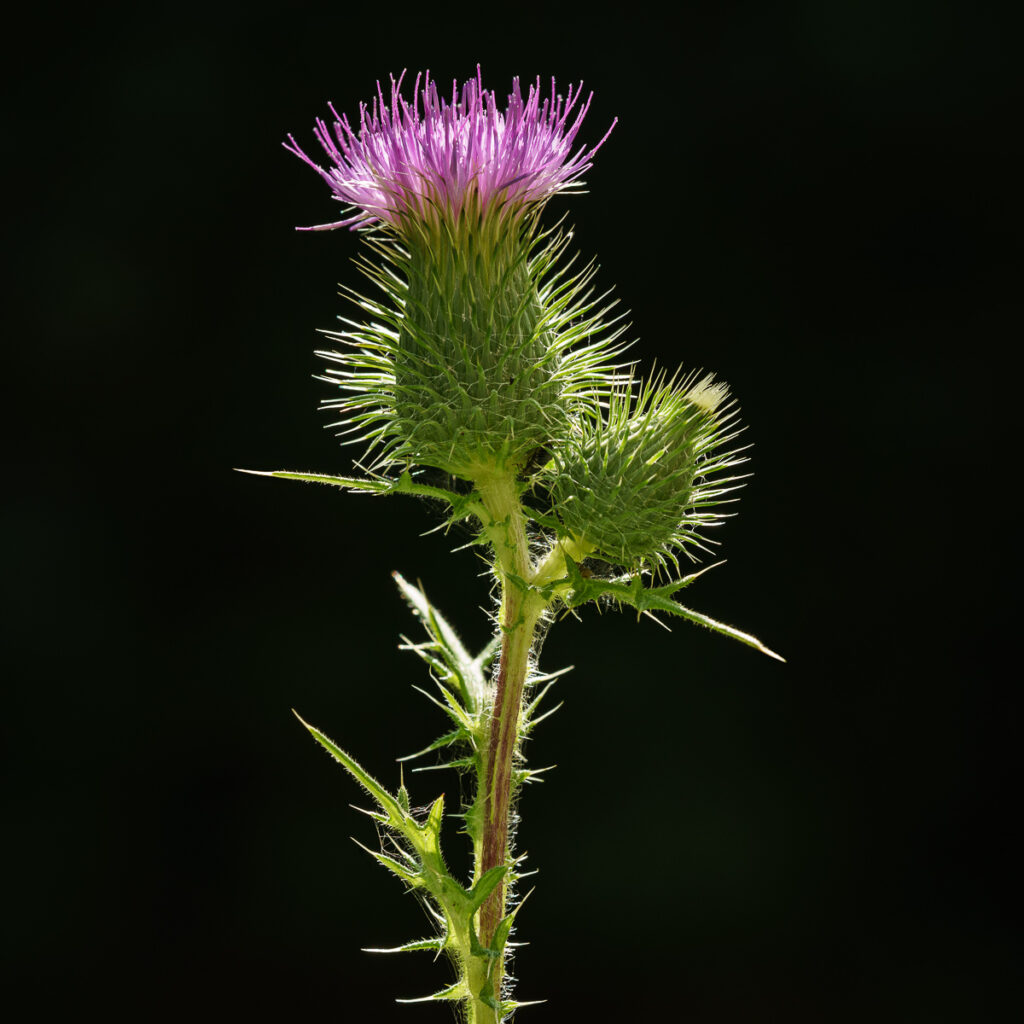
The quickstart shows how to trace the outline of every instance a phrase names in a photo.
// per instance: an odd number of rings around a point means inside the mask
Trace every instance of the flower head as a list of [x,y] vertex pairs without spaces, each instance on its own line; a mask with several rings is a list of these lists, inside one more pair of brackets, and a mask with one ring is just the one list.
[[473,205],[482,213],[524,209],[578,184],[616,122],[594,148],[575,147],[575,140],[590,104],[590,96],[581,104],[582,83],[561,98],[552,79],[550,97],[542,99],[539,77],[530,87],[525,102],[516,77],[504,111],[500,111],[496,94],[483,89],[479,66],[476,78],[467,80],[460,90],[454,81],[450,101],[442,99],[429,75],[417,75],[411,105],[400,93],[404,75],[391,79],[391,99],[389,104],[378,81],[378,94],[370,106],[361,104],[358,131],[332,107],[333,135],[324,119],[317,119],[315,135],[332,163],[324,170],[301,149],[290,134],[285,147],[317,171],[340,201],[354,208],[342,220],[314,227],[314,231],[382,222],[400,229],[405,218],[457,217],[467,205]]

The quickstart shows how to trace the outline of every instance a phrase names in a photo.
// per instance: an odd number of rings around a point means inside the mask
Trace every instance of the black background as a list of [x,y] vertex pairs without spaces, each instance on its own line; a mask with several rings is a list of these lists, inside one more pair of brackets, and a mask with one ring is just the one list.
[[[429,933],[422,911],[348,837],[374,844],[372,824],[347,807],[361,795],[291,718],[293,706],[394,785],[395,760],[436,736],[441,716],[409,688],[425,676],[396,638],[417,628],[394,593],[390,570],[418,579],[474,645],[487,640],[488,584],[463,535],[434,533],[435,509],[233,474],[232,466],[348,472],[351,457],[323,427],[316,331],[348,311],[336,283],[356,284],[356,235],[292,231],[336,216],[320,180],[279,145],[289,131],[305,145],[328,100],[352,113],[387,73],[428,67],[440,83],[475,73],[503,96],[513,75],[583,81],[596,94],[583,137],[593,144],[615,115],[621,120],[588,176],[590,194],[553,201],[627,309],[645,365],[707,367],[729,382],[743,407],[754,475],[721,539],[727,561],[688,592],[689,604],[754,632],[790,659],[784,667],[699,629],[591,612],[557,625],[542,652],[545,667],[576,666],[558,688],[566,706],[531,741],[530,763],[559,766],[524,796],[520,844],[540,873],[520,920],[519,997],[549,999],[522,1019],[676,1019],[694,1021],[991,1020],[1020,951],[1012,898],[1016,677],[998,658],[1007,630],[1011,500],[993,452],[1004,435],[1021,268],[1019,175],[1009,156],[1020,126],[1016,32],[985,5],[894,2],[685,5],[670,21],[584,9],[329,7],[141,7],[118,16],[84,12],[8,39],[4,157],[10,255],[5,540],[9,672],[5,698],[5,965],[45,1011],[62,1003],[119,1019],[449,1019],[446,1006],[394,1007],[447,982],[445,965],[359,953]],[[412,777],[413,801],[458,797],[458,778],[446,772]]]

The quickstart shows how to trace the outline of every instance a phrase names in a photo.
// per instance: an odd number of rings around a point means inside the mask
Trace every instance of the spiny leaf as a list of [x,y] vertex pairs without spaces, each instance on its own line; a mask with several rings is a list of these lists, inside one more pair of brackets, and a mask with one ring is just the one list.
[[442,794],[436,799],[431,807],[426,822],[421,826],[422,830],[436,837],[440,835],[443,821],[444,809],[444,795]]
[[498,925],[491,943],[492,948],[500,953],[505,947],[516,917],[523,906],[534,890],[532,888],[519,902],[516,907],[501,920]]
[[451,768],[464,768],[473,767],[476,763],[475,758],[462,758],[435,765],[420,766],[412,769],[413,773],[421,773]]
[[392,824],[407,831],[416,827],[413,819],[406,813],[397,799],[393,796],[372,776],[367,772],[349,755],[319,730],[303,720],[293,708],[294,713],[300,722],[310,733],[349,773],[380,805],[390,816]]
[[570,555],[565,554],[567,579],[572,591],[572,596],[567,603],[572,607],[608,595],[621,602],[637,606],[638,601],[662,599],[669,600],[678,590],[688,586],[703,574],[721,563],[706,567],[692,574],[659,587],[645,587],[640,573],[615,580],[583,576],[576,562]]
[[419,873],[411,870],[393,858],[383,853],[373,851],[357,840],[353,838],[353,842],[390,871],[414,888],[423,887],[424,882]]
[[555,713],[563,706],[564,702],[560,702],[538,717],[528,719],[522,730],[524,736],[532,731],[534,727]]
[[438,656],[439,646],[435,640],[429,640],[418,644],[411,642],[404,634],[400,637],[403,642],[399,646],[398,650],[410,651],[420,657],[428,666],[430,670],[446,682],[453,677],[453,670],[441,651],[441,656]]
[[575,562],[567,555],[567,578],[572,589],[572,595],[566,603],[571,608],[606,595],[621,604],[627,604],[642,612],[660,611],[685,618],[745,644],[779,661],[786,661],[755,637],[683,606],[671,599],[671,595],[697,578],[702,573],[696,573],[661,587],[649,588],[645,587],[639,575],[632,577],[629,583],[582,577]]
[[408,582],[397,571],[392,573],[392,577],[410,606],[416,613],[430,633],[443,644],[445,648],[455,655],[460,663],[469,663],[472,659],[454,630],[429,601],[423,591]]
[[399,803],[405,812],[410,812],[411,808],[409,794],[404,782],[404,775],[403,773],[401,783],[397,794],[397,798]]
[[[550,683],[565,675],[573,670],[574,666],[568,666],[551,672],[535,675],[531,674],[527,680],[527,685],[531,688],[535,688],[541,684],[546,683]],[[549,687],[545,687],[545,693]]]
[[372,953],[387,954],[416,951],[428,951],[439,952],[444,949],[446,941],[444,937],[418,940],[407,943],[398,947],[388,948],[364,948],[363,952]]
[[484,1004],[498,1012],[499,1015],[504,1016],[508,1009],[507,1004],[503,1004],[495,999],[493,982],[489,977],[478,994],[478,997]]
[[408,603],[417,615],[426,630],[438,646],[449,668],[459,684],[460,694],[468,711],[475,712],[482,702],[486,686],[482,667],[477,659],[473,658],[465,648],[455,631],[429,601],[423,591],[409,583],[399,573],[393,572],[393,578]]
[[410,1004],[421,1003],[431,1001],[454,1001],[466,998],[470,995],[467,987],[464,982],[460,980],[447,988],[429,996],[411,999],[396,999],[396,1002],[403,1004]]
[[542,775],[556,767],[556,765],[550,765],[546,767],[537,769],[521,769],[513,773],[517,785],[525,783],[543,782]]
[[501,957],[504,951],[514,920],[516,914],[519,908],[517,907],[513,912],[505,916],[499,923],[492,938],[490,950],[493,957]]
[[508,871],[508,865],[496,865],[483,874],[468,894],[470,901],[470,913],[474,913],[480,908]]
[[741,642],[772,658],[784,663],[785,659],[780,655],[768,648],[756,637],[717,621],[701,613],[672,602],[672,607],[659,609],[678,615],[721,634]]
[[559,677],[570,671],[571,666],[555,672],[529,679],[527,685],[534,687],[541,683],[546,682],[546,684],[524,710],[522,715],[523,723],[522,732],[524,736],[528,735],[536,725],[555,712],[562,706],[562,702],[538,717],[534,717],[538,707]]
[[468,732],[472,723],[470,718],[462,707],[445,687],[440,686],[444,700],[440,700],[419,686],[413,686],[414,690],[420,693],[446,713],[457,725],[463,728]]
[[391,818],[386,814],[359,807],[354,804],[349,804],[350,807],[358,812],[367,816],[378,822],[387,825]]
[[479,941],[475,927],[471,926],[470,931],[470,954],[476,957],[494,960],[498,959],[501,955],[500,949],[495,949],[489,946],[483,946]]
[[458,692],[460,698],[468,708],[473,709],[473,700],[467,701],[467,689],[460,671],[452,666],[450,659],[441,652],[442,656],[438,656],[439,644],[433,640],[418,644],[411,643],[403,634],[401,638],[403,642],[398,649],[415,653],[429,668],[432,678],[446,687]]
[[452,506],[452,521],[479,514],[482,509],[474,495],[463,495],[438,487],[416,483],[409,471],[405,471],[397,480],[380,476],[368,478],[336,476],[328,474],[287,471],[255,471],[240,468],[236,470],[247,474],[330,485],[348,490],[361,491],[384,495],[393,494],[405,494],[440,499]]
[[469,734],[464,729],[460,727],[440,737],[426,747],[417,752],[397,759],[400,762],[405,762],[416,758],[433,751],[452,744],[460,740],[470,738]]
[[393,482],[384,478],[366,478],[346,477],[315,473],[307,473],[291,471],[257,471],[239,468],[235,470],[247,474],[331,485],[350,490],[365,491],[381,494],[393,493],[395,489]]

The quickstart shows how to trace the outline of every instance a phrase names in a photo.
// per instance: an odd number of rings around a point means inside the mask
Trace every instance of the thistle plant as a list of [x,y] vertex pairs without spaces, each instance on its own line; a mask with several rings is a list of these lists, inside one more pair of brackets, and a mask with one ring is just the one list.
[[534,774],[521,755],[523,741],[550,712],[544,702],[561,672],[543,672],[537,662],[539,638],[560,615],[591,603],[687,619],[772,655],[756,638],[684,606],[676,598],[701,572],[681,573],[680,559],[699,560],[742,479],[736,408],[725,385],[698,373],[642,378],[627,354],[611,299],[595,291],[593,264],[578,266],[566,227],[541,223],[548,198],[577,190],[615,124],[590,148],[577,140],[590,104],[578,86],[562,96],[533,83],[524,99],[517,79],[503,109],[478,73],[444,100],[429,75],[415,79],[411,101],[402,95],[402,77],[360,110],[357,128],[343,115],[315,124],[326,167],[310,157],[290,135],[287,148],[319,173],[343,208],[341,219],[307,230],[354,229],[363,243],[358,265],[373,290],[347,293],[360,314],[346,317],[323,356],[336,395],[325,402],[346,441],[362,447],[355,476],[277,471],[266,476],[329,484],[346,491],[418,496],[443,506],[448,524],[464,524],[491,572],[496,600],[494,641],[471,653],[421,588],[393,575],[426,636],[402,645],[425,662],[434,689],[423,691],[447,719],[446,730],[420,753],[440,752],[469,779],[467,803],[454,811],[474,852],[472,878],[454,878],[442,852],[443,795],[418,814],[403,781],[392,792],[317,728],[302,722],[370,797],[383,846],[370,854],[424,900],[437,924],[436,933],[399,948],[447,954],[455,979],[427,999],[452,1001],[470,1024],[496,1024],[514,1014],[509,943],[522,902],[514,838],[519,790]]

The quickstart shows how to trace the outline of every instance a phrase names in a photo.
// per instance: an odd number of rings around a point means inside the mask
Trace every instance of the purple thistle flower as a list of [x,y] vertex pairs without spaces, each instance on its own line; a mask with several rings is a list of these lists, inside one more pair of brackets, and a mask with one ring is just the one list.
[[440,214],[456,218],[469,203],[482,214],[490,211],[521,210],[577,185],[616,123],[616,118],[596,147],[572,149],[593,94],[581,105],[582,83],[563,98],[557,95],[553,78],[550,98],[542,100],[539,76],[524,102],[517,77],[504,112],[500,111],[495,93],[483,90],[479,65],[476,78],[467,80],[460,91],[454,81],[450,101],[442,100],[429,74],[417,76],[411,105],[399,94],[404,76],[391,79],[391,103],[386,103],[380,83],[371,107],[361,103],[358,133],[329,105],[334,118],[333,137],[324,120],[317,118],[315,135],[334,166],[324,169],[307,156],[290,134],[285,147],[318,172],[339,200],[355,208],[350,217],[304,230],[325,230],[383,222],[399,229],[406,217],[435,220]]

